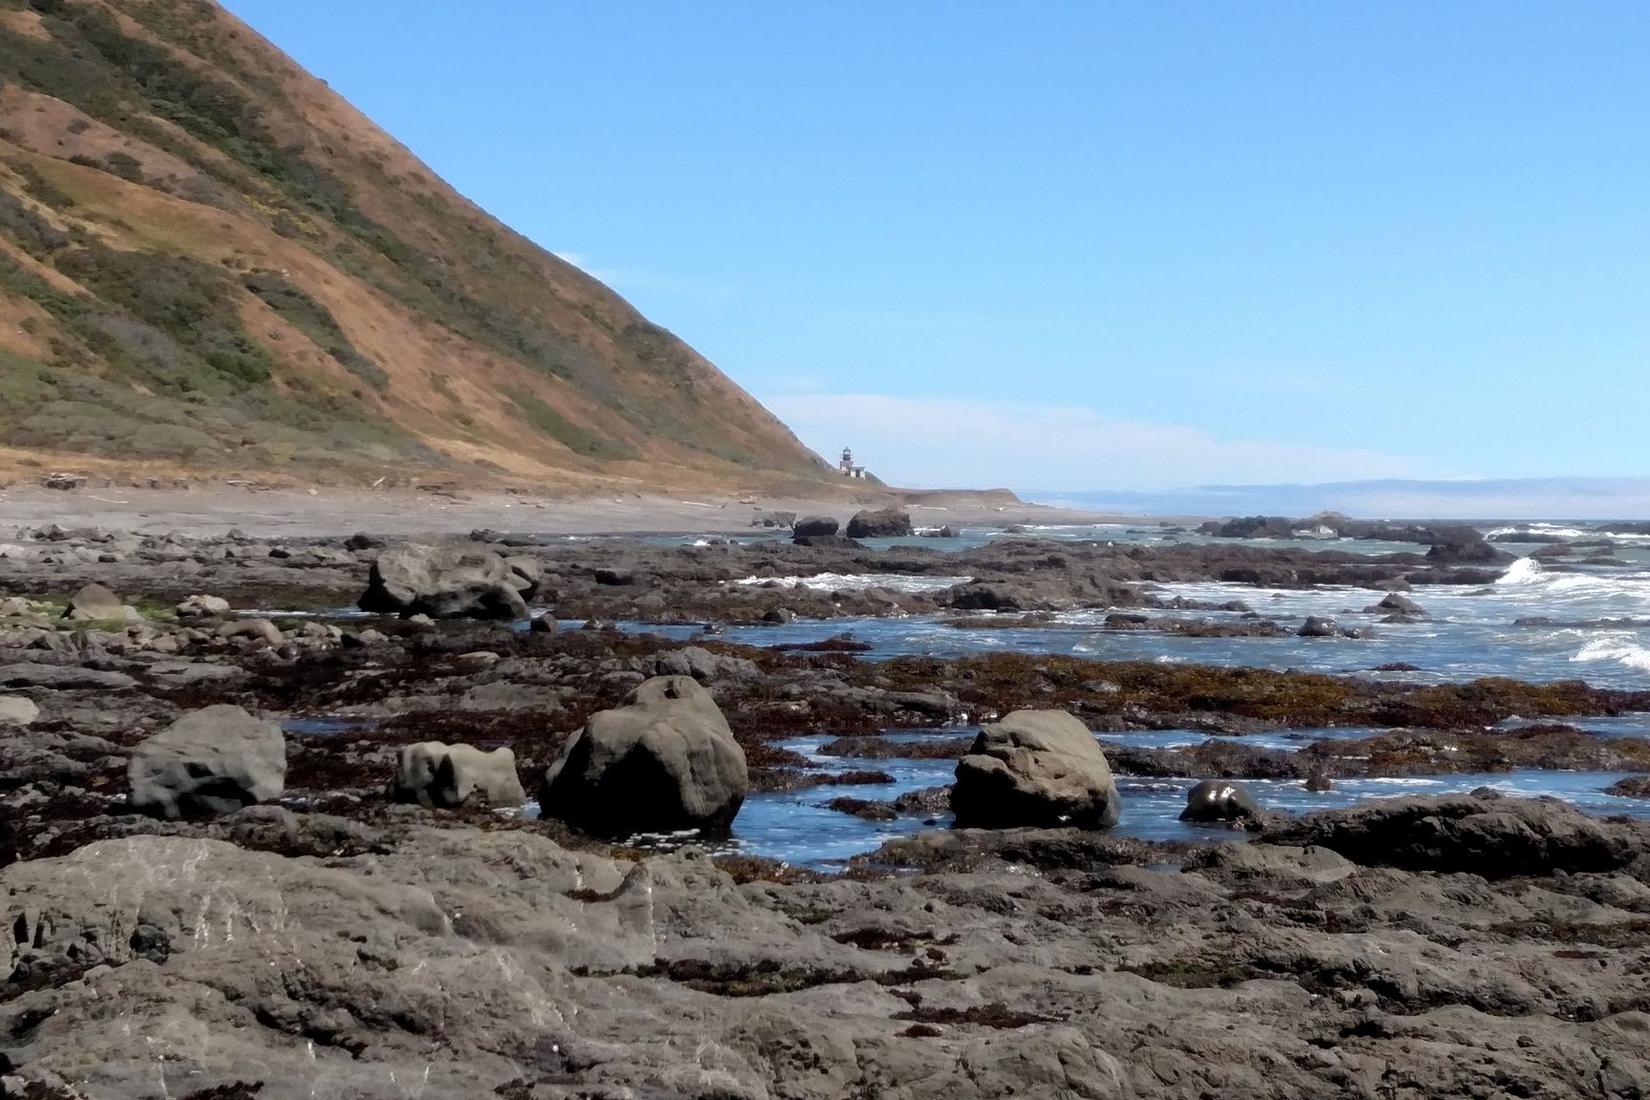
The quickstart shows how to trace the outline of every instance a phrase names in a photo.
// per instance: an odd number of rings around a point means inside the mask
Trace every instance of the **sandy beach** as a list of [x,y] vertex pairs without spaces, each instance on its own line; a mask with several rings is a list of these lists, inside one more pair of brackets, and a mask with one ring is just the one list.
[[265,537],[320,537],[362,531],[399,537],[464,533],[476,528],[539,534],[734,533],[751,529],[753,518],[771,510],[831,516],[844,520],[861,508],[895,504],[907,510],[918,527],[951,524],[1072,524],[1110,522],[1159,523],[1161,519],[1067,510],[1017,501],[1003,492],[893,491],[824,498],[791,496],[622,494],[557,496],[495,490],[451,491],[257,488],[215,484],[185,489],[90,487],[65,492],[32,486],[0,490],[0,523],[17,526],[88,525],[150,533],[174,531],[194,537],[219,535],[232,526]]

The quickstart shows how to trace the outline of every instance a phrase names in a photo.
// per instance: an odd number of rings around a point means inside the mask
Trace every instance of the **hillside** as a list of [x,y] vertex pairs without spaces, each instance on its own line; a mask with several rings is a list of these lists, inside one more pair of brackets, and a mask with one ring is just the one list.
[[742,484],[825,479],[824,467],[783,425],[697,353],[590,277],[521,237],[457,194],[405,149],[261,37],[208,0],[0,0],[0,462],[57,464],[112,459],[135,469],[187,469],[340,481],[434,475],[473,480],[521,478],[549,486]]

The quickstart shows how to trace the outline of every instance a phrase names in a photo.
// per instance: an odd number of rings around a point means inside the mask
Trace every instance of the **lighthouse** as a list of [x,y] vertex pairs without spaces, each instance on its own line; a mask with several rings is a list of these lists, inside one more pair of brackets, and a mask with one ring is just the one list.
[[842,453],[839,464],[839,472],[842,476],[861,479],[866,477],[865,467],[854,464],[851,448],[845,447]]

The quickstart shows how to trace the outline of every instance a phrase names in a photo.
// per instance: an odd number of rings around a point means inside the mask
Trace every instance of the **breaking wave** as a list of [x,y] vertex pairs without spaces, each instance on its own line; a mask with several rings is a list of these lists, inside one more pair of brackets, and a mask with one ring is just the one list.
[[800,587],[816,591],[857,591],[872,588],[883,588],[891,591],[914,594],[940,591],[972,581],[972,576],[927,576],[896,574],[848,574],[822,573],[809,576],[766,577],[752,576],[734,581],[736,585],[793,588]]

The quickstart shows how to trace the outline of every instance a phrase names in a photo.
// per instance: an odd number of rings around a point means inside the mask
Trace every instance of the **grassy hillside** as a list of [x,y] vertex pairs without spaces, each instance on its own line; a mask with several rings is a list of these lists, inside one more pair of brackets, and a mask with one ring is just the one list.
[[785,427],[699,355],[591,278],[529,242],[467,202],[371,122],[210,0],[0,0],[0,447],[11,455],[104,457],[140,464],[345,480],[437,473],[461,478],[516,477],[551,483],[739,484],[825,477],[820,464]]

